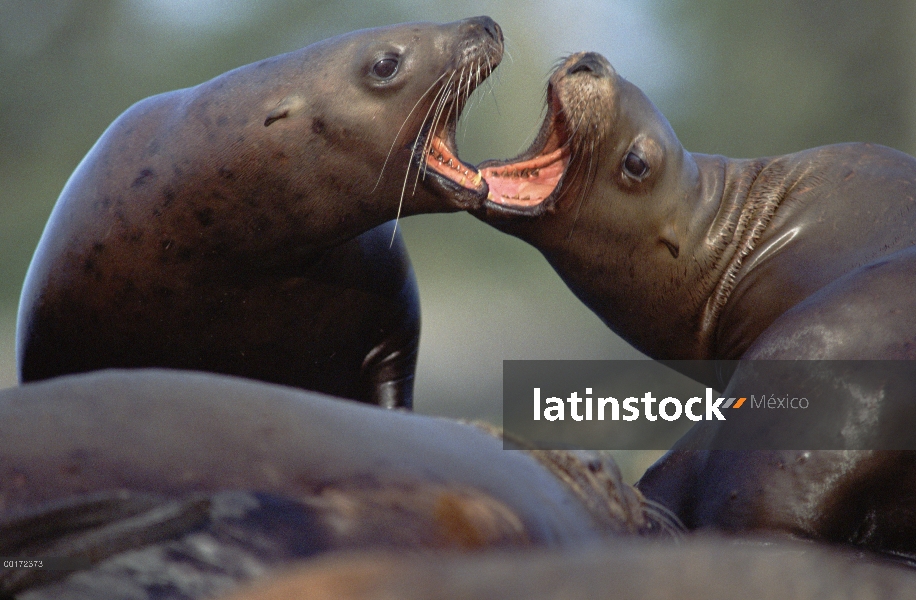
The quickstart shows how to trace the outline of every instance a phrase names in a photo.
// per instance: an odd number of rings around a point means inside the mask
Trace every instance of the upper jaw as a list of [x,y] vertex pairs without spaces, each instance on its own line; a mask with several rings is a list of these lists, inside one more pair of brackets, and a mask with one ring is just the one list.
[[580,53],[569,57],[558,66],[551,76],[546,93],[546,114],[538,135],[528,149],[513,159],[503,160],[488,160],[475,167],[458,159],[454,138],[458,109],[454,119],[446,119],[442,126],[433,125],[425,137],[421,165],[425,174],[430,174],[439,187],[446,191],[463,210],[470,210],[483,219],[509,219],[521,217],[536,217],[555,210],[563,197],[576,185],[578,171],[569,167],[577,162],[577,136],[593,134],[589,131],[576,132],[581,126],[574,127],[569,122],[581,116],[568,112],[566,100],[572,85],[583,77],[608,77],[613,75],[613,70],[604,58],[593,53]]
[[492,72],[500,63],[503,55],[503,35],[498,25],[488,17],[474,17],[456,23],[468,37],[459,44],[456,58],[457,66],[443,75],[441,83],[431,91],[432,97],[422,121],[419,132],[410,149],[412,156],[412,167],[417,168],[417,176],[438,192],[447,196],[455,205],[455,210],[467,210],[478,208],[488,195],[488,186],[474,166],[459,159],[455,135],[458,120],[471,94]]

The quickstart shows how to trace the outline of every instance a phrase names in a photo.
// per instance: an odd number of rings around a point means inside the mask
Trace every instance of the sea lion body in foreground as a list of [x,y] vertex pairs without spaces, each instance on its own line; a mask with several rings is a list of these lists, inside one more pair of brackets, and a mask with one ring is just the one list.
[[[681,146],[667,121],[640,90],[619,76],[600,54],[586,53],[570,56],[552,75],[548,86],[548,115],[532,149],[513,161],[490,161],[479,166],[490,195],[477,217],[536,246],[581,300],[626,340],[655,359],[719,359],[911,359],[916,343],[916,158],[888,148],[869,144],[839,144],[776,157],[743,160],[689,153]],[[912,452],[699,452],[692,449],[689,435],[676,450],[659,461],[638,484],[646,495],[670,507],[689,527],[723,527],[731,531],[771,530],[895,552],[916,553],[916,518]],[[879,431],[880,422],[855,424],[857,434]],[[863,407],[881,399],[881,389],[857,399]],[[704,423],[691,436],[715,435],[715,424]],[[724,396],[746,377],[739,368]],[[719,386],[712,369],[702,379]]]
[[111,597],[116,586],[175,586],[175,597],[196,597],[246,581],[272,567],[334,549],[358,548],[471,549],[531,545],[564,546],[593,543],[609,536],[668,531],[634,489],[622,482],[614,464],[576,463],[575,455],[552,461],[540,454],[506,450],[500,439],[476,427],[439,418],[385,411],[291,388],[202,373],[153,370],[99,371],[0,391],[0,554],[7,556],[62,556],[91,559],[93,566],[58,583],[29,579],[30,573],[0,576],[0,591],[26,590],[40,584],[57,585],[48,597],[64,597],[62,590],[87,590],[87,597]]
[[502,32],[490,18],[480,17],[444,25],[410,24],[354,32],[240,68],[192,88],[160,94],[135,104],[111,125],[70,178],[51,215],[27,275],[20,306],[17,352],[22,382],[110,367],[171,367],[241,375],[387,405],[409,405],[419,329],[417,292],[405,250],[390,228],[373,229],[400,215],[465,208],[465,167],[453,156],[455,123],[469,93],[502,59]]
[[229,595],[223,600],[377,600],[396,598],[404,600],[434,598],[446,600],[588,600],[610,597],[621,600],[667,599],[694,600],[731,600],[738,597],[759,600],[886,599],[911,597],[916,581],[916,574],[911,569],[872,562],[826,549],[794,543],[767,544],[759,540],[730,541],[714,538],[685,540],[676,545],[620,541],[582,551],[536,549],[462,556],[449,555],[413,557],[379,553],[369,553],[324,557],[293,571]]

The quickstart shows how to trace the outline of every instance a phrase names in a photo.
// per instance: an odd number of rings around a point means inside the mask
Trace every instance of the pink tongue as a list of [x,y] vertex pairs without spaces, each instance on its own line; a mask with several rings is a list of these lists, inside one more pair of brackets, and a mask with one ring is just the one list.
[[561,148],[549,154],[515,164],[481,169],[481,174],[488,184],[490,191],[488,198],[494,202],[507,205],[535,205],[546,199],[556,187],[564,171],[569,155]]

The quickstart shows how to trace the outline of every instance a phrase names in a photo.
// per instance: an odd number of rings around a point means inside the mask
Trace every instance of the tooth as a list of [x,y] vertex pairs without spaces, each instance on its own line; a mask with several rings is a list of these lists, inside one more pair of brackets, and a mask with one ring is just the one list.
[[529,195],[527,195],[522,197],[521,196],[520,200],[527,201],[529,201],[531,199]]
[[535,168],[537,169],[533,169],[531,173],[534,177],[538,177],[539,175],[539,168]]
[[455,165],[452,159],[449,159],[448,161],[448,165],[453,168],[455,168]]

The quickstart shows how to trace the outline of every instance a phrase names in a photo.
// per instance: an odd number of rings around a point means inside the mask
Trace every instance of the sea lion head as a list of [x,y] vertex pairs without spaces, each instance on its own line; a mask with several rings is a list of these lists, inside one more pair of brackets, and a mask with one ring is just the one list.
[[547,116],[533,145],[516,159],[487,161],[478,167],[488,186],[488,198],[474,214],[480,219],[537,247],[581,300],[619,334],[645,352],[654,353],[674,336],[684,334],[683,323],[689,322],[704,298],[691,296],[694,282],[703,276],[704,257],[693,255],[701,247],[708,210],[698,206],[700,174],[693,156],[682,147],[669,123],[639,88],[620,76],[602,55],[588,52],[575,54],[562,61],[550,76],[546,94]]
[[311,156],[325,179],[339,173],[340,183],[351,197],[365,199],[367,213],[384,212],[383,218],[425,212],[465,209],[480,203],[480,193],[484,186],[474,167],[458,160],[455,139],[456,123],[469,96],[502,60],[503,38],[500,26],[488,17],[477,17],[446,24],[411,23],[359,31],[321,42],[303,50],[301,64],[290,68],[304,70],[301,87],[266,100],[263,124],[268,133],[278,136],[304,134],[315,149]]

